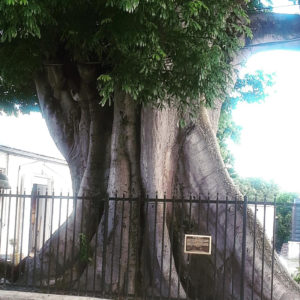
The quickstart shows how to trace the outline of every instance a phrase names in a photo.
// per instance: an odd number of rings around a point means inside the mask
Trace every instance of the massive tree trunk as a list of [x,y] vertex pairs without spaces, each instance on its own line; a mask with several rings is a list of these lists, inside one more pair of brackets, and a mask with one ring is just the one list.
[[[209,193],[212,198],[243,199],[227,172],[221,157],[216,137],[221,100],[211,109],[202,107],[196,122],[188,124],[184,129],[179,127],[179,115],[172,108],[160,110],[141,106],[120,90],[115,91],[113,106],[100,107],[96,86],[97,68],[91,64],[81,64],[76,66],[54,65],[48,64],[35,81],[42,112],[54,140],[69,164],[73,181],[74,192],[79,198],[70,217],[43,247],[34,260],[27,259],[26,266],[29,273],[34,271],[38,280],[42,280],[44,275],[58,276],[74,285],[82,285],[89,289],[98,286],[120,294],[161,295],[181,298],[216,299],[237,299],[240,294],[240,286],[234,283],[238,281],[241,270],[242,252],[242,233],[240,229],[243,223],[242,205],[238,206],[234,218],[232,209],[224,204],[208,206],[187,201],[179,204],[156,202],[144,203],[139,200],[132,202],[114,201],[104,204],[103,199],[117,192],[133,198],[147,195],[171,198],[175,195],[188,200],[190,193],[206,200]],[[254,299],[270,299],[270,285],[272,248],[268,241],[264,241],[261,225],[254,230],[253,214],[248,210],[245,269],[245,299],[250,299],[253,293]],[[214,256],[210,257],[192,256],[183,253],[183,232],[193,233],[193,228],[197,228],[197,232],[205,232],[213,235]],[[300,289],[285,272],[275,254],[273,300],[300,299]],[[90,245],[92,260],[79,260],[80,238],[82,234]],[[260,27],[260,16],[253,16],[256,21],[254,31],[257,37],[268,36],[275,29],[269,26]],[[263,257],[264,261],[264,288],[259,284]],[[253,270],[253,243],[256,243],[256,263]],[[193,226],[186,227],[183,220],[187,215]],[[298,33],[298,27],[293,25],[290,29],[290,34]],[[93,197],[94,201],[82,201],[80,196]],[[221,280],[224,269],[227,275],[222,284]],[[272,23],[276,17],[272,16],[268,20]],[[203,221],[208,212],[210,217]],[[263,244],[265,249],[264,257],[262,253]],[[254,273],[254,289],[252,286]],[[105,253],[102,247],[105,243]]]

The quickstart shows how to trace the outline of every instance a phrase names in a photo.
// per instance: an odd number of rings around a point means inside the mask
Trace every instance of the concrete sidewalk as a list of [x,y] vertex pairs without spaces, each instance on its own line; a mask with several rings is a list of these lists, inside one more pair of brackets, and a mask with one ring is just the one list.
[[79,296],[57,295],[53,294],[44,294],[40,293],[24,292],[14,291],[0,290],[0,300],[93,300],[97,299],[99,300],[100,298],[89,297]]

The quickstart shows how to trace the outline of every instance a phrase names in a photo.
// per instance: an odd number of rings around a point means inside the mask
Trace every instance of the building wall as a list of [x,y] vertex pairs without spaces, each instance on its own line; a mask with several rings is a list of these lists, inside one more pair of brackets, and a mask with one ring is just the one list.
[[293,213],[292,216],[292,235],[291,240],[296,242],[300,242],[300,199],[294,199]]
[[[265,221],[265,233],[267,238],[271,241],[273,240],[274,217],[274,206],[270,205],[266,205],[264,209],[264,205],[257,205],[256,209],[257,209],[256,215],[257,221],[258,222],[261,224],[262,228]],[[253,211],[253,215],[255,211],[255,205],[250,204],[249,207]]]
[[2,153],[0,148],[0,169],[5,170],[5,174],[8,176],[12,191],[16,191],[30,193],[34,184],[38,184],[46,186],[49,192],[55,191],[57,193],[65,193],[72,192],[72,183],[69,169],[66,163],[59,163],[48,161],[43,161],[33,158],[23,157],[3,152]]
[[[12,193],[22,194],[26,193],[29,197],[12,197],[0,196],[0,259],[11,260],[16,264],[23,257],[30,255],[39,250],[43,244],[67,217],[72,212],[72,202],[67,207],[67,201],[62,202],[58,199],[37,199],[33,196],[39,191],[42,196],[47,192],[50,194],[53,192],[57,195],[61,193],[65,195],[69,192],[72,196],[72,185],[71,178],[68,166],[65,161],[28,152],[14,149],[10,153],[8,148],[1,151],[5,147],[0,145],[0,168],[8,177]],[[60,217],[58,212],[62,212]],[[45,224],[45,230],[42,228]]]

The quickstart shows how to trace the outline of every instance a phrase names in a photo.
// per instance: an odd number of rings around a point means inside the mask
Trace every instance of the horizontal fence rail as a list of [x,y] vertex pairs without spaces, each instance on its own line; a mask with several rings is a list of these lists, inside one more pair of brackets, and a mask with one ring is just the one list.
[[[124,197],[91,197],[34,193],[29,195],[1,191],[0,196],[0,288],[4,289],[25,290],[76,295],[86,295],[111,298],[120,297],[191,299],[264,299],[268,293],[273,298],[274,257],[281,250],[276,248],[276,227],[277,209],[284,207],[295,210],[300,204],[277,203],[275,198],[271,201],[251,199],[209,197],[203,198],[191,196],[187,199],[174,198],[142,197],[128,198]],[[199,277],[196,273],[201,274],[205,280],[198,283]],[[266,274],[270,275],[270,281],[264,281]],[[259,280],[259,289],[253,287]],[[265,250],[272,255],[266,258]],[[261,246],[261,253],[257,248],[258,242]],[[179,277],[174,275],[175,270]]]

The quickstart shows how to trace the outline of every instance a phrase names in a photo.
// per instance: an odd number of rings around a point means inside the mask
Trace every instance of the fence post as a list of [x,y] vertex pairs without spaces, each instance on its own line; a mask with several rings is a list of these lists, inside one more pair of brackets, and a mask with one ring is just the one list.
[[274,274],[274,257],[275,253],[276,239],[276,230],[277,232],[276,225],[276,194],[274,197],[274,202],[273,209],[274,207],[273,216],[273,232],[272,249],[272,263],[271,286],[271,300],[273,300],[273,294]]
[[246,243],[247,225],[247,209],[248,201],[247,196],[244,196],[243,209],[243,222],[242,241],[242,258],[241,275],[241,279],[240,300],[244,300],[244,286],[245,268],[246,249]]

